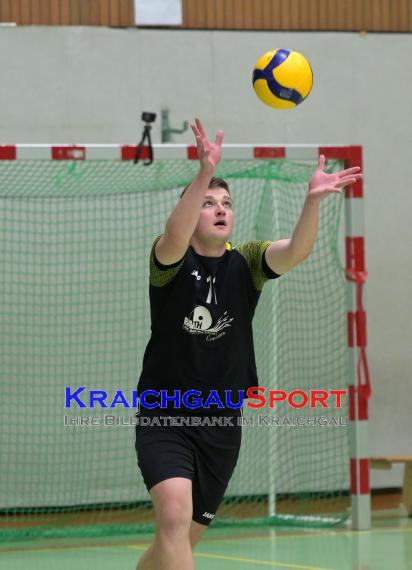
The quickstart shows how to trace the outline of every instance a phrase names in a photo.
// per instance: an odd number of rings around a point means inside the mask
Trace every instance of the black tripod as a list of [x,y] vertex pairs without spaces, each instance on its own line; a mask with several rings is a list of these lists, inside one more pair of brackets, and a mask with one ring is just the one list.
[[136,152],[134,161],[134,165],[138,163],[144,150],[144,143],[147,138],[148,144],[148,159],[142,163],[145,165],[150,165],[153,161],[153,151],[150,134],[151,126],[147,124],[144,127],[142,138],[138,145],[136,147]]
[[151,129],[151,125],[149,123],[154,121],[157,115],[153,113],[142,112],[142,119],[145,123],[141,140],[136,147],[136,151],[135,155],[134,164],[137,164],[141,158],[143,152],[145,148],[144,144],[147,138],[148,159],[142,163],[147,166],[153,163],[154,157],[153,150],[150,133]]

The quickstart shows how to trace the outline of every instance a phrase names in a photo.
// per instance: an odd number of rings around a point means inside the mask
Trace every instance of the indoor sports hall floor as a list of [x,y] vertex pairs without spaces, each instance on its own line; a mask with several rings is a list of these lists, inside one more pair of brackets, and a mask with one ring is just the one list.
[[[196,570],[247,570],[269,568],[284,570],[412,570],[412,519],[386,516],[374,521],[371,531],[352,532],[344,529],[327,530],[267,529],[210,529],[195,551]],[[79,540],[28,541],[23,543],[0,544],[0,570],[56,570],[109,570],[134,570],[137,559],[151,539],[151,535],[140,535],[136,540],[126,537]]]

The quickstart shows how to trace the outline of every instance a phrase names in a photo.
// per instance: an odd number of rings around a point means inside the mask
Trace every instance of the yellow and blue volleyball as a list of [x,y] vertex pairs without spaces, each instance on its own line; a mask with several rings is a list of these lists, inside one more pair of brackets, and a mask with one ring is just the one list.
[[256,93],[260,100],[267,105],[279,109],[287,109],[295,107],[304,101],[310,93],[313,83],[313,75],[311,67],[307,59],[299,52],[287,49],[275,49],[269,51],[262,55],[256,63],[253,73],[253,86]]

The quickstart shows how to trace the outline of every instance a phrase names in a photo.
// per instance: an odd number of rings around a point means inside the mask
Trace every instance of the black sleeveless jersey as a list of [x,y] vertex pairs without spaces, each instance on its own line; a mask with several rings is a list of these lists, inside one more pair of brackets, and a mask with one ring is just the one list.
[[[150,284],[151,336],[145,351],[142,370],[138,385],[138,396],[145,390],[166,391],[172,396],[175,390],[181,390],[181,394],[190,390],[199,390],[205,400],[213,389],[225,403],[226,390],[232,390],[231,402],[239,402],[239,391],[258,385],[253,341],[252,320],[264,283],[279,276],[270,269],[265,260],[264,253],[271,241],[251,241],[233,248],[228,244],[225,253],[220,258],[205,257],[197,254],[190,245],[182,261],[170,266],[162,266],[155,257],[156,238],[150,256]],[[145,401],[154,401],[147,397]]]

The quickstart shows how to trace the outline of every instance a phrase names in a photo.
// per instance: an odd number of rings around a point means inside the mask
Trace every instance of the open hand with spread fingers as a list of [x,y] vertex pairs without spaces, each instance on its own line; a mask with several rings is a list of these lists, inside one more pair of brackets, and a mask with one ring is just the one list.
[[218,130],[214,143],[210,142],[206,134],[203,126],[199,118],[195,118],[195,124],[190,125],[196,138],[198,156],[202,167],[206,170],[208,170],[212,173],[221,159],[222,147],[222,143],[224,134],[222,130]]
[[328,174],[324,170],[326,160],[324,155],[320,155],[317,168],[311,178],[309,184],[309,190],[308,195],[312,197],[321,199],[332,193],[336,193],[341,192],[344,187],[353,183],[360,179],[362,177],[361,168],[358,166]]

